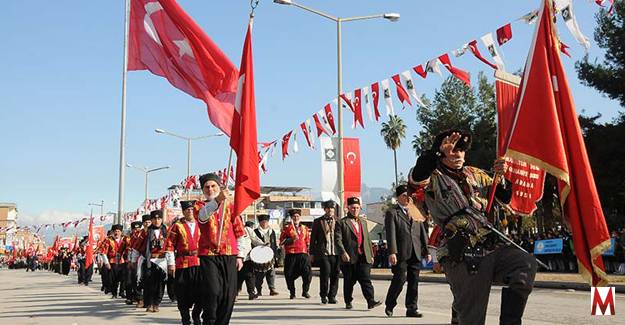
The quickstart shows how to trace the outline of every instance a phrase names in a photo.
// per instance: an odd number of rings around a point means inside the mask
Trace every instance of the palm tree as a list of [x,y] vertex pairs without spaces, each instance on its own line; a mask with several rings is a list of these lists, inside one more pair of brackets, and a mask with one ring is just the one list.
[[389,121],[382,123],[381,134],[383,138],[385,143],[389,149],[393,150],[394,156],[395,178],[395,184],[398,184],[397,159],[396,154],[396,150],[400,147],[402,139],[404,139],[406,135],[406,126],[403,120],[399,117],[395,115],[391,115]]

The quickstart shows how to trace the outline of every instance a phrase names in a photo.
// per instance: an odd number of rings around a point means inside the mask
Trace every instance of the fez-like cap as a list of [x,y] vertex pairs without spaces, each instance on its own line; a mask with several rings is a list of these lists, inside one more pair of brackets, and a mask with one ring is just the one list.
[[335,201],[331,200],[329,200],[322,203],[322,207],[325,209],[335,208],[336,210],[337,205]]
[[192,200],[188,201],[180,201],[180,205],[182,210],[185,210],[189,208],[193,208],[196,201]]
[[258,217],[257,218],[259,222],[262,221],[266,221],[270,219],[269,215],[267,214],[260,214],[256,216]]
[[142,222],[149,221],[150,221],[151,218],[150,214],[144,214],[146,215],[142,215]]
[[131,229],[134,229],[141,228],[142,224],[142,222],[140,221],[135,221],[131,223]]
[[159,218],[163,218],[162,212],[159,208],[159,210],[155,210],[150,212],[150,218],[152,219]]
[[436,136],[434,141],[432,145],[431,151],[436,153],[440,151],[440,147],[444,139],[449,136],[453,133],[460,133],[460,138],[456,144],[453,150],[467,151],[470,149],[472,141],[472,135],[468,132],[457,128],[455,129],[451,129],[444,131]]
[[361,202],[359,198],[357,197],[351,197],[347,199],[347,203],[348,207],[350,205],[356,204],[361,205]]
[[245,227],[253,228],[255,224],[254,223],[253,221],[246,221],[245,223]]
[[292,217],[293,216],[296,214],[300,215],[301,217],[301,209],[291,209],[288,211],[288,215]]
[[123,231],[123,226],[120,224],[113,224],[111,227],[111,231],[113,231],[118,230]]
[[398,197],[402,195],[403,194],[408,192],[408,186],[403,184],[396,187],[395,192],[396,197]]
[[214,173],[210,173],[200,176],[200,184],[202,188],[203,188],[206,182],[211,180],[215,182],[220,186],[222,186],[221,177]]

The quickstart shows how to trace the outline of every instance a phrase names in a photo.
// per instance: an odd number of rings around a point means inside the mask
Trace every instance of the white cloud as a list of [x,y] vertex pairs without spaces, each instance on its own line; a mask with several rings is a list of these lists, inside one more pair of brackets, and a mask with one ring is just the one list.
[[18,216],[17,223],[22,226],[38,225],[49,224],[58,224],[63,222],[74,221],[80,219],[84,217],[88,217],[88,214],[83,212],[74,212],[54,210],[46,210],[38,214],[24,213],[19,212]]

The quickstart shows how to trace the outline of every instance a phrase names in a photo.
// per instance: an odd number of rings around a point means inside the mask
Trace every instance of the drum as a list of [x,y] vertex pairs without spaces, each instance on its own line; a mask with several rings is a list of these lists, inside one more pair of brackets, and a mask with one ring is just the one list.
[[273,265],[274,261],[274,252],[270,247],[266,246],[257,246],[252,249],[250,253],[250,258],[253,263],[253,267],[254,271],[259,272],[265,272],[271,269]]

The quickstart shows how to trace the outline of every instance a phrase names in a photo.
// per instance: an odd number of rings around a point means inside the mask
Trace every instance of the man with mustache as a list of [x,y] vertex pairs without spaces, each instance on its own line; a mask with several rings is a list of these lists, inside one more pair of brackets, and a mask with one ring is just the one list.
[[[465,165],[465,156],[471,145],[471,134],[454,128],[436,136],[431,149],[421,154],[410,174],[409,182],[414,188],[425,187],[424,201],[435,223],[441,227],[444,235],[437,247],[437,258],[443,268],[454,297],[453,307],[458,313],[460,324],[484,324],[490,292],[492,283],[503,283],[500,320],[500,324],[521,324],[523,314],[527,299],[532,289],[537,266],[535,258],[527,253],[510,246],[493,231],[493,227],[486,214],[486,209],[493,179],[483,170]],[[511,186],[503,180],[496,186],[495,197],[498,204],[507,204],[511,198]],[[503,175],[506,169],[505,160],[499,157],[494,164],[493,169],[496,174]]]

